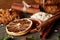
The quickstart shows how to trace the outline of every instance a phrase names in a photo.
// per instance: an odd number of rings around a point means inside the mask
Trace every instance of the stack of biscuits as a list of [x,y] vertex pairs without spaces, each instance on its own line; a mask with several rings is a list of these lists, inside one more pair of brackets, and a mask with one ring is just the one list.
[[[55,13],[59,11],[60,11],[60,0],[41,0],[43,1],[40,0],[39,3],[40,4],[41,4],[45,12],[54,14]],[[36,0],[36,1],[37,1],[38,0]]]
[[9,9],[0,9],[0,24],[6,24],[15,19],[16,17],[19,18],[19,16],[16,12],[16,11]]

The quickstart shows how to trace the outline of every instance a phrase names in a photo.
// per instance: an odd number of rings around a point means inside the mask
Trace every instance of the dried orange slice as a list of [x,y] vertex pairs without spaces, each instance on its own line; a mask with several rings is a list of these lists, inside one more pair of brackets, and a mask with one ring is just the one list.
[[20,36],[28,33],[31,29],[32,25],[32,21],[31,20],[27,18],[22,18],[24,19],[17,19],[11,22],[6,26],[6,30],[7,34],[15,36]]

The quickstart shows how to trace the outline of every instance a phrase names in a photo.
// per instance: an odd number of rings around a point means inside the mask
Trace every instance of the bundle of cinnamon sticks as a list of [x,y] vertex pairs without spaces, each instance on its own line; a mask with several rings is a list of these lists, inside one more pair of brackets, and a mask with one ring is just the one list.
[[[32,4],[31,7],[30,7],[26,9],[26,13],[33,14],[40,11],[39,6],[38,4]],[[20,4],[18,3],[13,3],[11,7],[11,8],[16,10],[24,12],[23,11],[24,6],[21,2]]]

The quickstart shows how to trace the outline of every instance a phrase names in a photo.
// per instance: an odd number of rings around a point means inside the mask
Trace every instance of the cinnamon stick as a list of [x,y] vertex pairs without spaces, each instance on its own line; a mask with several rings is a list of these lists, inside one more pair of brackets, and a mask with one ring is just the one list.
[[41,36],[43,37],[40,39],[44,40],[43,39],[45,40],[49,33],[54,24],[53,22],[42,34]]

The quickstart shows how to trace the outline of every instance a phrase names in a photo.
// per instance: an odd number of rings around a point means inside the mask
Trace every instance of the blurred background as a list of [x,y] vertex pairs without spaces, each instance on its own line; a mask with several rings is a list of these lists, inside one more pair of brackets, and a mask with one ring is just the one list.
[[[3,9],[10,8],[12,4],[13,3],[21,3],[23,0],[4,0],[0,0],[0,8],[5,8]],[[33,0],[24,0],[25,1],[28,3],[33,4],[35,4],[35,1]]]

